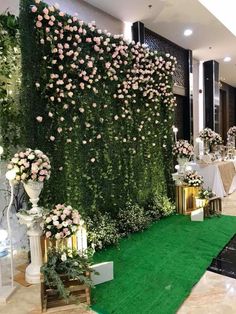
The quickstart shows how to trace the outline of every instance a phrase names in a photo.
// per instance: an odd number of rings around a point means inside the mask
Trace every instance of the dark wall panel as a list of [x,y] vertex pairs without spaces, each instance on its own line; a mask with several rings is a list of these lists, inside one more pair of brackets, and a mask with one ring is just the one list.
[[169,53],[177,58],[177,65],[176,70],[174,74],[174,83],[179,86],[181,86],[187,89],[188,89],[189,83],[189,74],[188,54],[188,50],[185,49],[164,38],[161,36],[146,28],[145,29],[145,37],[144,42],[151,48],[158,51],[162,52]]

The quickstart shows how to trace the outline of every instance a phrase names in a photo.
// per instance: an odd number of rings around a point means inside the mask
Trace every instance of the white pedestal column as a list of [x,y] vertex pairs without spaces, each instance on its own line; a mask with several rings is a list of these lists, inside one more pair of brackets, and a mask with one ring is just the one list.
[[40,225],[41,217],[40,217],[36,215],[31,215],[17,214],[17,215],[20,219],[20,223],[26,224],[28,228],[27,235],[29,236],[30,244],[30,248],[31,262],[27,267],[26,269],[25,278],[28,283],[35,284],[40,283],[40,269],[42,265],[42,254],[40,236],[41,238],[42,232]]
[[41,230],[30,229],[27,233],[29,237],[30,242],[30,246],[31,262],[27,267],[26,269],[25,278],[27,282],[33,284],[40,283],[40,268],[42,265],[42,255],[40,238],[42,233]]

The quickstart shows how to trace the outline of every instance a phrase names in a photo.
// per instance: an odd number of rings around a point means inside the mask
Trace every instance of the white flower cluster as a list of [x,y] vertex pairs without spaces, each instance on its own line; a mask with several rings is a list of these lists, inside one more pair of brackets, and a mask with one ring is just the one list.
[[24,151],[19,152],[14,155],[7,167],[9,170],[14,169],[16,173],[15,181],[20,182],[26,182],[30,180],[35,181],[43,182],[49,179],[51,171],[50,172],[51,167],[50,162],[48,158],[42,151],[38,150],[33,150],[29,148]]
[[236,126],[232,126],[232,128],[231,126],[227,132],[227,136],[230,137],[236,137]]
[[183,158],[181,157],[189,158],[194,155],[194,149],[192,145],[186,140],[180,140],[174,143],[176,144],[173,145],[173,149],[172,151],[173,155],[177,156],[178,157]]
[[78,211],[74,209],[70,206],[66,206],[65,204],[57,204],[53,210],[43,216],[43,230],[47,238],[51,238],[60,239],[64,238],[69,237],[77,231],[80,224],[80,215]]
[[203,182],[203,177],[199,175],[196,171],[188,171],[188,173],[187,171],[182,179],[185,185],[186,184],[188,186],[199,187],[203,185],[204,181]]
[[206,128],[199,132],[199,138],[208,143],[211,145],[218,145],[222,144],[222,139],[220,135],[211,129],[210,128]]

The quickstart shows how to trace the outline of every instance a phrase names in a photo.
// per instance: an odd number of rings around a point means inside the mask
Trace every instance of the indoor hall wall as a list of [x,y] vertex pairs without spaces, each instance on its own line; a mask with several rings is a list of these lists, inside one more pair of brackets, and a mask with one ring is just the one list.
[[[120,34],[124,33],[124,23],[121,21],[108,14],[81,0],[45,0],[43,1],[49,4],[53,4],[58,3],[61,10],[67,13],[72,14],[78,13],[79,19],[83,20],[87,23],[92,21],[96,21],[97,27],[102,29],[102,30],[106,29],[113,34]],[[8,9],[12,14],[19,15],[19,0],[0,0],[0,13],[2,13]]]

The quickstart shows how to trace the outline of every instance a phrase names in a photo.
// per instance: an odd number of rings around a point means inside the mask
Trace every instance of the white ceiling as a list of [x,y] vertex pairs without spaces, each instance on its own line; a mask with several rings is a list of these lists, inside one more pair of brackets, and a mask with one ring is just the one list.
[[[220,22],[197,0],[112,0],[85,0],[85,1],[102,10],[123,21],[130,22],[142,21],[146,27],[166,38],[183,47],[192,50],[194,58],[204,61],[209,60],[217,60],[220,64],[220,74],[221,80],[226,82],[236,88],[236,37]],[[183,37],[183,30],[190,27],[193,31],[193,35],[189,37]],[[233,60],[227,64],[223,62],[224,56],[230,56]],[[226,9],[228,0],[224,0]],[[151,9],[148,5],[152,5]]]

